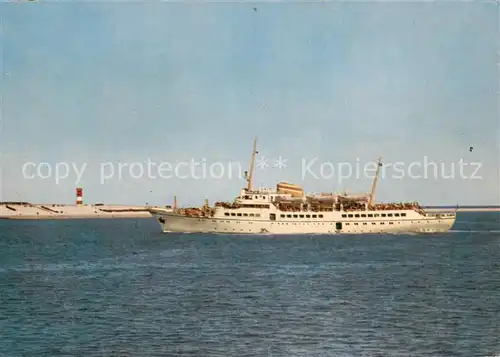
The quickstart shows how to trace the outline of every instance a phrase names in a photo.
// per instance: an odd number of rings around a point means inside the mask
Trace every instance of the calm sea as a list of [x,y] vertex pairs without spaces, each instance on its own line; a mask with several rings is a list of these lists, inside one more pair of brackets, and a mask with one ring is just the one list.
[[442,356],[485,357],[500,354],[500,215],[496,213],[460,213],[454,231],[438,235],[288,236],[246,236],[162,234],[154,220],[0,221],[0,356],[230,356],[337,357],[387,356],[438,357]]

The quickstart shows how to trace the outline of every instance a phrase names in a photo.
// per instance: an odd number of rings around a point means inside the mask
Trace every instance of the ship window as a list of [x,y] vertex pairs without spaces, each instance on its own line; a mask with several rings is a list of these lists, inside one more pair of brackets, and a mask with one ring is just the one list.
[[351,218],[353,217],[353,214],[348,214],[348,217]]
[[245,199],[250,199],[250,197],[248,196],[244,196]]
[[235,216],[236,214],[235,213],[231,213],[231,216]]
[[399,213],[395,213],[394,216],[399,217]]
[[280,215],[281,218],[285,218],[285,215],[283,214]]
[[342,218],[346,218],[348,216],[346,214],[342,214]]
[[257,213],[256,212],[255,217],[260,217],[260,215],[261,214]]
[[265,196],[262,196],[262,199],[265,199]]
[[247,213],[243,213],[243,216],[248,216],[248,214]]
[[267,210],[270,206],[269,205],[257,204],[242,204],[240,205],[245,207],[252,208],[267,208]]
[[323,218],[323,215],[321,214],[318,215],[319,218]]
[[386,215],[387,214],[383,213],[382,212],[381,217],[386,217]]
[[310,218],[310,215],[306,215],[306,218]]
[[287,218],[292,218],[292,215],[291,214],[287,214]]
[[317,218],[317,215],[313,214],[312,217],[313,218]]
[[393,224],[393,222],[389,222],[389,224]]
[[300,218],[304,218],[304,215],[299,215]]
[[249,216],[252,217],[255,215],[252,213],[250,213]]
[[350,223],[345,223],[346,225],[350,225]]
[[380,222],[381,226],[382,225],[386,224],[384,222]]
[[227,212],[226,211],[225,216],[229,216],[229,213]]
[[365,223],[364,221],[363,225],[367,225],[366,221]]
[[354,222],[354,225],[358,225],[357,221],[355,224]]
[[376,222],[372,222],[372,225],[376,225]]
[[379,214],[374,214],[374,217],[379,217]]
[[366,214],[361,214],[361,217],[366,217]]
[[241,213],[237,213],[237,216],[242,216],[242,214]]
[[255,196],[255,199],[258,199],[258,196]]
[[404,217],[406,216],[406,213],[401,213],[401,216]]
[[388,217],[392,217],[394,215],[392,213],[388,213],[387,215]]
[[359,218],[361,216],[359,214],[355,214],[355,218]]
[[373,214],[368,214],[368,217],[373,217]]

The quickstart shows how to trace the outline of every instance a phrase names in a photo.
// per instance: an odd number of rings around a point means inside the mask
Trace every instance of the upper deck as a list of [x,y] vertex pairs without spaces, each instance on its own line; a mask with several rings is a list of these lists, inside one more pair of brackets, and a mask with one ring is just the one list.
[[[342,211],[343,218],[350,218],[350,213],[375,217],[376,211],[399,211],[422,216],[426,213],[417,202],[383,203],[375,203],[374,194],[380,168],[382,164],[380,158],[370,194],[352,195],[332,193],[320,194],[306,194],[301,186],[286,182],[277,183],[276,189],[264,188],[253,188],[253,176],[255,156],[257,152],[255,138],[249,173],[245,171],[245,176],[248,186],[241,189],[239,195],[231,202],[216,202],[214,207],[210,207],[207,200],[202,208],[174,209],[176,214],[197,215],[212,217],[233,216],[240,217],[255,217],[277,215],[283,218],[301,218],[300,214],[312,218],[323,218],[322,213],[330,212],[336,216]],[[402,217],[399,213],[395,217]]]

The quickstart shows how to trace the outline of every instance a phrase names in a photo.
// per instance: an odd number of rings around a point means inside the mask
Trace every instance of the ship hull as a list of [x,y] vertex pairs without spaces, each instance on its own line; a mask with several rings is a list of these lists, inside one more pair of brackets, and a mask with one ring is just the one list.
[[349,221],[343,220],[301,221],[242,220],[204,217],[189,217],[172,213],[157,213],[153,215],[157,220],[164,232],[212,233],[235,234],[352,234],[387,233],[430,233],[445,232],[451,229],[455,221],[455,215],[447,215],[436,217],[426,217],[392,220],[353,220]]

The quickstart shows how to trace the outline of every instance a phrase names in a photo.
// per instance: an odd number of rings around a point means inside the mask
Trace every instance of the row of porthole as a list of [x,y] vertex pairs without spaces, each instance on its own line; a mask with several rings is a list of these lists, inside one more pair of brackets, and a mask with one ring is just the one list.
[[[368,217],[369,218],[375,217],[379,217],[379,214],[342,214],[342,218],[364,218]],[[382,213],[381,215],[380,213],[380,217],[393,217],[393,213]],[[406,217],[406,213],[400,213],[402,214],[396,213],[394,213],[394,216],[397,217],[401,216],[402,217]]]
[[[306,224],[313,225],[315,224],[320,225],[318,224],[324,225],[324,223],[316,222],[306,222],[298,223],[278,222],[271,222],[271,224],[277,223],[279,225],[286,225],[290,224],[297,225],[303,224],[302,225]],[[243,223],[239,221],[225,221],[227,223],[235,222],[236,223]],[[245,224],[252,224],[254,223],[250,221],[246,221]],[[384,225],[386,223],[384,222],[379,222],[380,225]],[[346,225],[350,225],[351,224],[347,222],[343,223]],[[357,221],[352,224],[356,225],[359,225]],[[217,223],[217,220],[212,220],[213,223]],[[376,225],[376,222],[372,222],[372,225]],[[394,222],[388,222],[388,224],[394,224]],[[199,219],[199,221],[206,221],[203,219]],[[363,225],[367,225],[366,221],[365,223],[364,221]],[[430,220],[425,222],[430,223]],[[401,224],[401,221],[396,223]],[[331,226],[335,223],[330,223]],[[413,221],[411,221],[411,223],[416,223]],[[419,222],[418,220],[417,223]]]
[[[221,220],[220,222],[224,223],[224,222],[229,224],[230,223],[242,223],[241,221],[227,221]],[[249,224],[253,224],[253,222],[251,221],[245,221],[244,223]],[[198,219],[198,221],[202,222],[207,221],[206,219]],[[212,218],[212,223],[216,223],[219,221],[217,220],[213,220]]]
[[[226,228],[223,230],[227,231],[230,229]],[[243,229],[240,229],[240,232],[243,232]],[[237,230],[233,229],[232,229],[233,232]],[[249,232],[251,232],[250,228],[248,231]]]
[[290,214],[284,215],[286,214],[282,214],[281,213],[280,218],[314,218],[312,219],[319,218],[323,218],[323,215],[321,214],[317,215],[315,214],[311,215],[309,214],[305,215],[301,214],[300,215],[296,214]]
[[[275,222],[279,225],[313,225],[325,225],[325,223],[315,222],[303,222],[297,223],[279,222]],[[332,223],[329,224],[332,225]],[[270,223],[273,224],[275,223]]]
[[[379,222],[380,225],[384,225],[386,223],[384,222]],[[355,225],[359,225],[358,222],[354,222],[356,223],[352,223]],[[372,222],[372,225],[376,225],[377,224],[376,222]],[[389,222],[387,223],[392,225],[393,223],[394,222]],[[367,225],[367,222],[364,222],[363,225]],[[350,225],[350,223],[345,223],[345,225]],[[402,222],[398,222],[399,225]]]
[[[386,223],[384,222],[380,222],[378,223],[382,225]],[[416,221],[411,221],[411,223],[417,223],[421,221],[414,222]],[[358,222],[354,222],[356,223],[352,223],[355,225],[359,225]],[[372,222],[372,225],[376,225],[376,222]],[[395,224],[392,222],[388,222],[388,224]],[[365,223],[364,221],[363,225],[367,225],[366,221]],[[350,223],[345,223],[345,225],[350,225]],[[401,221],[396,222],[399,224],[401,224]],[[430,223],[430,221],[425,221],[428,223]]]
[[258,213],[231,213],[231,214],[227,212],[226,211],[225,216],[235,216],[242,217],[240,216],[249,217],[260,217],[260,214]]

